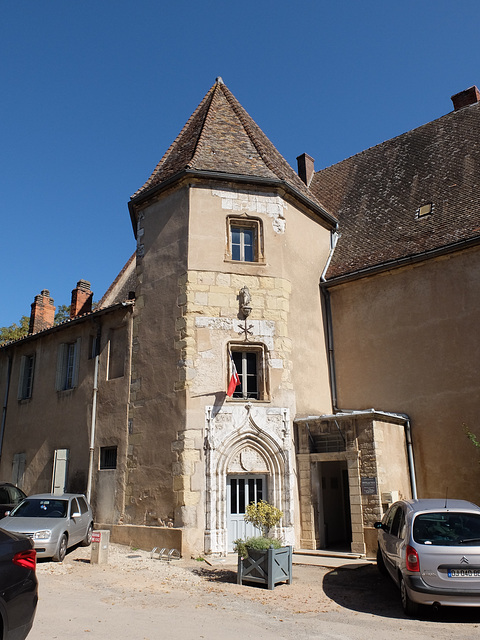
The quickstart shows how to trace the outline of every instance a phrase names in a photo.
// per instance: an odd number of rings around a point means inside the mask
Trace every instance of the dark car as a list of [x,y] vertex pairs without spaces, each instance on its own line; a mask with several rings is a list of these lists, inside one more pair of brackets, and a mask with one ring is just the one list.
[[6,512],[10,511],[22,501],[26,496],[24,492],[14,485],[8,482],[0,482],[0,519],[4,517]]
[[36,574],[36,553],[31,540],[22,535],[4,531],[0,528],[0,637],[4,640],[23,640],[28,634],[33,624],[38,598],[38,586]]

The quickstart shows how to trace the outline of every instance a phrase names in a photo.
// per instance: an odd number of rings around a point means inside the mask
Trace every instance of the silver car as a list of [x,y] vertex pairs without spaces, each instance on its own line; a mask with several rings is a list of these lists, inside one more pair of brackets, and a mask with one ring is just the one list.
[[93,527],[93,516],[91,508],[87,502],[85,496],[78,494],[65,494],[61,495],[47,494],[40,494],[27,497],[1,521],[1,527],[8,531],[21,533],[32,539],[38,557],[50,557],[55,561],[62,562],[68,548],[79,543],[87,547],[91,542]]
[[463,500],[418,499],[395,502],[386,512],[381,522],[374,523],[378,533],[377,565],[380,571],[391,576],[400,588],[402,605],[406,614],[412,616],[417,614],[420,605],[435,605],[480,606],[480,507]]

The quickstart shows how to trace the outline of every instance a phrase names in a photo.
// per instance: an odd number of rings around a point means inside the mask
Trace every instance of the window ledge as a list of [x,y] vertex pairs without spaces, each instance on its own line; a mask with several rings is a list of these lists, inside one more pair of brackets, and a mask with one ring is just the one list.
[[230,258],[226,258],[225,257],[224,262],[231,264],[243,265],[260,266],[266,266],[267,264],[265,260],[253,261],[248,261],[234,260]]
[[248,404],[246,403],[257,404],[263,404],[261,403],[270,404],[272,399],[268,398],[261,399],[247,398],[248,399],[240,398],[231,398],[227,396],[225,400],[229,403],[241,403]]

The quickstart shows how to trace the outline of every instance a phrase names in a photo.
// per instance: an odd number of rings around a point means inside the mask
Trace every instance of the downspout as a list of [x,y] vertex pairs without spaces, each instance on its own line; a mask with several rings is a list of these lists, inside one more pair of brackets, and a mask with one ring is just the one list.
[[413,456],[413,447],[411,435],[411,425],[409,417],[404,415],[405,419],[405,433],[407,449],[407,453],[410,475],[411,486],[412,494],[412,499],[417,499],[417,492],[415,472],[415,468]]
[[320,289],[323,295],[325,306],[325,317],[327,340],[328,361],[330,384],[331,398],[333,414],[339,411],[337,404],[337,391],[333,337],[332,319],[330,293],[326,285],[326,273],[330,264],[337,243],[340,236],[336,230],[331,233],[330,252],[325,267],[320,278]]
[[93,473],[93,467],[95,443],[96,419],[96,413],[98,389],[99,351],[97,342],[96,349],[95,364],[93,388],[92,416],[91,423],[91,433],[89,455],[88,480],[86,496],[89,503],[91,499],[91,493]]
[[8,356],[7,377],[6,383],[5,396],[2,411],[2,417],[0,431],[0,458],[3,450],[3,445],[4,435],[6,420],[7,409],[9,390],[11,377],[12,363],[12,356]]

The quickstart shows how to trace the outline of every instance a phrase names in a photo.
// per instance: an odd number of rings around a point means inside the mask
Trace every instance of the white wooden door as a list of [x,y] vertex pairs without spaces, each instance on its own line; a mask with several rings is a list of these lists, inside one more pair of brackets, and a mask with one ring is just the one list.
[[266,500],[266,475],[253,474],[251,475],[227,476],[227,517],[228,551],[233,551],[233,543],[235,539],[259,536],[263,533],[250,523],[246,523],[244,519],[246,506],[252,502],[256,503],[260,500]]
[[52,481],[52,493],[58,495],[65,493],[65,491],[67,480],[68,467],[69,451],[68,449],[55,449],[53,468]]

